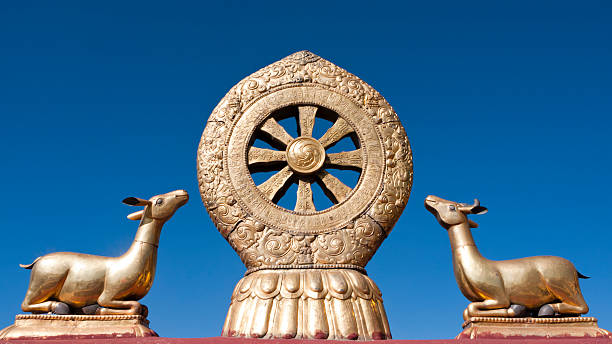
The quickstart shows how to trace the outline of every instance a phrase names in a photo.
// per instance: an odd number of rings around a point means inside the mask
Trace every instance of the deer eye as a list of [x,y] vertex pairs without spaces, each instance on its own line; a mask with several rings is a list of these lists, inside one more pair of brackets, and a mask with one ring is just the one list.
[[163,203],[163,199],[162,198],[158,198],[155,203],[157,205],[161,205]]
[[449,208],[451,211],[456,211],[456,209],[454,205],[450,205]]

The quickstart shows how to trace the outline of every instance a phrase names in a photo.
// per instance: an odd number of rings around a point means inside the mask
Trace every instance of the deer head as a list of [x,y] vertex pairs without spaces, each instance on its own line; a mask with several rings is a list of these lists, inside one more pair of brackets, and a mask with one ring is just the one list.
[[467,222],[471,228],[475,228],[479,225],[468,219],[466,214],[483,214],[487,212],[487,208],[480,206],[479,200],[475,199],[472,205],[445,200],[436,196],[430,195],[425,198],[425,208],[432,213],[444,228],[448,229],[452,226]]
[[177,209],[186,204],[189,198],[187,191],[183,190],[178,190],[155,196],[147,200],[135,197],[124,198],[123,203],[134,206],[142,206],[146,207],[142,210],[130,214],[126,217],[131,220],[141,220],[145,216],[158,220],[166,221],[174,214]]

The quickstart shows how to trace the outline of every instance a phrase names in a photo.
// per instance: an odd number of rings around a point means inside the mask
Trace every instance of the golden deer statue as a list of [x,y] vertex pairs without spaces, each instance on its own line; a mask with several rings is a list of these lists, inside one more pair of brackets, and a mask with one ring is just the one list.
[[484,258],[479,252],[472,237],[471,230],[479,225],[467,218],[467,214],[483,214],[487,212],[487,208],[480,206],[478,199],[471,205],[449,201],[430,195],[425,200],[425,206],[437,219],[441,226],[447,230],[450,237],[455,278],[463,295],[472,302],[468,305],[463,314],[465,321],[472,317],[514,317],[523,316],[530,310],[538,310],[538,316],[551,316],[555,314],[583,314],[588,312],[588,307],[580,290],[578,278],[589,278],[579,273],[571,262],[561,257],[549,256],[537,256],[511,260],[495,261]]
[[50,312],[57,314],[68,314],[75,309],[77,313],[106,315],[125,314],[138,314],[147,315],[147,308],[137,301],[144,297],[152,286],[156,268],[158,243],[163,225],[170,219],[177,209],[187,203],[189,196],[185,190],[177,190],[164,194],[155,196],[148,200],[132,197],[122,200],[128,205],[145,207],[144,209],[128,215],[128,219],[141,220],[134,241],[126,253],[119,257],[107,257],[68,252],[51,253],[38,258],[30,265],[19,265],[26,269],[32,269],[28,290],[22,305],[22,311],[37,313]]

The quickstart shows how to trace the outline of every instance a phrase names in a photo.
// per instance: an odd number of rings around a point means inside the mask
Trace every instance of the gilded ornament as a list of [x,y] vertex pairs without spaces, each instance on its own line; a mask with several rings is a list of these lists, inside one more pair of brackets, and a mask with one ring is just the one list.
[[589,309],[582,295],[578,279],[587,277],[578,272],[572,263],[564,258],[552,256],[537,256],[511,260],[495,261],[484,258],[478,250],[471,234],[471,229],[479,226],[467,217],[468,214],[483,214],[487,212],[487,208],[481,206],[479,201],[475,200],[473,204],[458,203],[429,195],[425,201],[425,206],[448,232],[450,238],[455,276],[460,289],[464,296],[472,301],[463,313],[464,321],[474,317],[517,317],[534,315],[539,316],[570,315],[578,315],[587,313]]
[[127,252],[119,257],[107,257],[68,252],[58,252],[39,257],[32,263],[21,267],[32,270],[28,289],[22,305],[22,311],[35,313],[50,312],[57,314],[67,314],[71,313],[109,315],[147,315],[147,308],[137,301],[146,295],[152,286],[156,268],[158,244],[162,226],[172,217],[176,210],[188,202],[188,193],[182,189],[164,194],[155,196],[148,200],[133,197],[125,198],[124,203],[134,206],[143,206],[144,209],[128,215],[128,219],[141,221],[133,243]]
[[[364,275],[364,267],[391,230],[406,205],[412,183],[412,155],[404,129],[392,108],[373,88],[352,74],[308,51],[300,51],[249,75],[232,88],[216,107],[209,118],[198,149],[198,180],[203,201],[217,228],[239,255],[247,268],[247,275],[238,285],[223,331],[224,336],[237,336],[346,339],[391,338],[381,298],[376,299],[374,308],[360,301],[363,295],[358,287],[372,281]],[[325,301],[310,301],[306,294],[295,301],[286,295],[294,295],[302,284],[311,281],[316,295],[325,295]],[[359,174],[356,184],[351,185],[334,175],[333,169],[353,170]],[[332,205],[328,207],[317,207],[312,183],[320,186]],[[277,203],[296,184],[296,205],[288,208]],[[332,122],[331,127],[317,138],[313,135],[318,118]],[[337,152],[329,150],[346,137],[355,147]],[[266,181],[256,183],[252,174],[273,171]],[[307,309],[313,322],[298,322],[297,315]],[[295,120],[297,134],[284,125],[286,118]],[[282,283],[287,280],[288,291],[275,293]],[[256,298],[242,298],[248,292]]]
[[148,200],[130,196],[122,201],[126,204],[145,208],[128,215],[127,219],[140,221],[133,243],[126,253],[118,257],[107,257],[69,252],[61,252],[51,253],[37,258],[30,264],[19,266],[31,270],[30,281],[21,309],[35,314],[18,314],[14,324],[0,331],[0,339],[9,339],[86,338],[146,337],[158,335],[148,327],[148,308],[139,302],[149,291],[153,284],[157,261],[157,253],[162,226],[189,200],[188,193],[182,189],[155,196]]

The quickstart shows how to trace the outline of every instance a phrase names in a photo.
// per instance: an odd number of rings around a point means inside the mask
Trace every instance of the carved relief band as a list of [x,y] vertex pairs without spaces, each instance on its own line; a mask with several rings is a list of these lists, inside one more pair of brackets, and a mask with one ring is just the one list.
[[[204,130],[198,152],[198,177],[202,198],[210,216],[220,232],[237,252],[247,268],[246,276],[236,285],[222,335],[274,338],[382,339],[391,337],[380,291],[365,273],[365,266],[397,221],[408,199],[412,182],[412,159],[409,142],[396,114],[380,94],[356,76],[309,52],[301,51],[251,74],[232,88],[213,111]],[[355,186],[336,174],[338,169],[358,172]],[[316,134],[318,119],[329,121],[330,127],[322,134]],[[293,193],[296,205],[278,204],[289,193]],[[316,201],[321,194],[330,199],[327,207]],[[347,137],[353,148],[342,145],[332,148]],[[268,173],[262,182],[253,175],[263,172]],[[287,127],[287,119],[295,120],[296,129]],[[315,184],[324,192],[318,194],[312,190]]]

